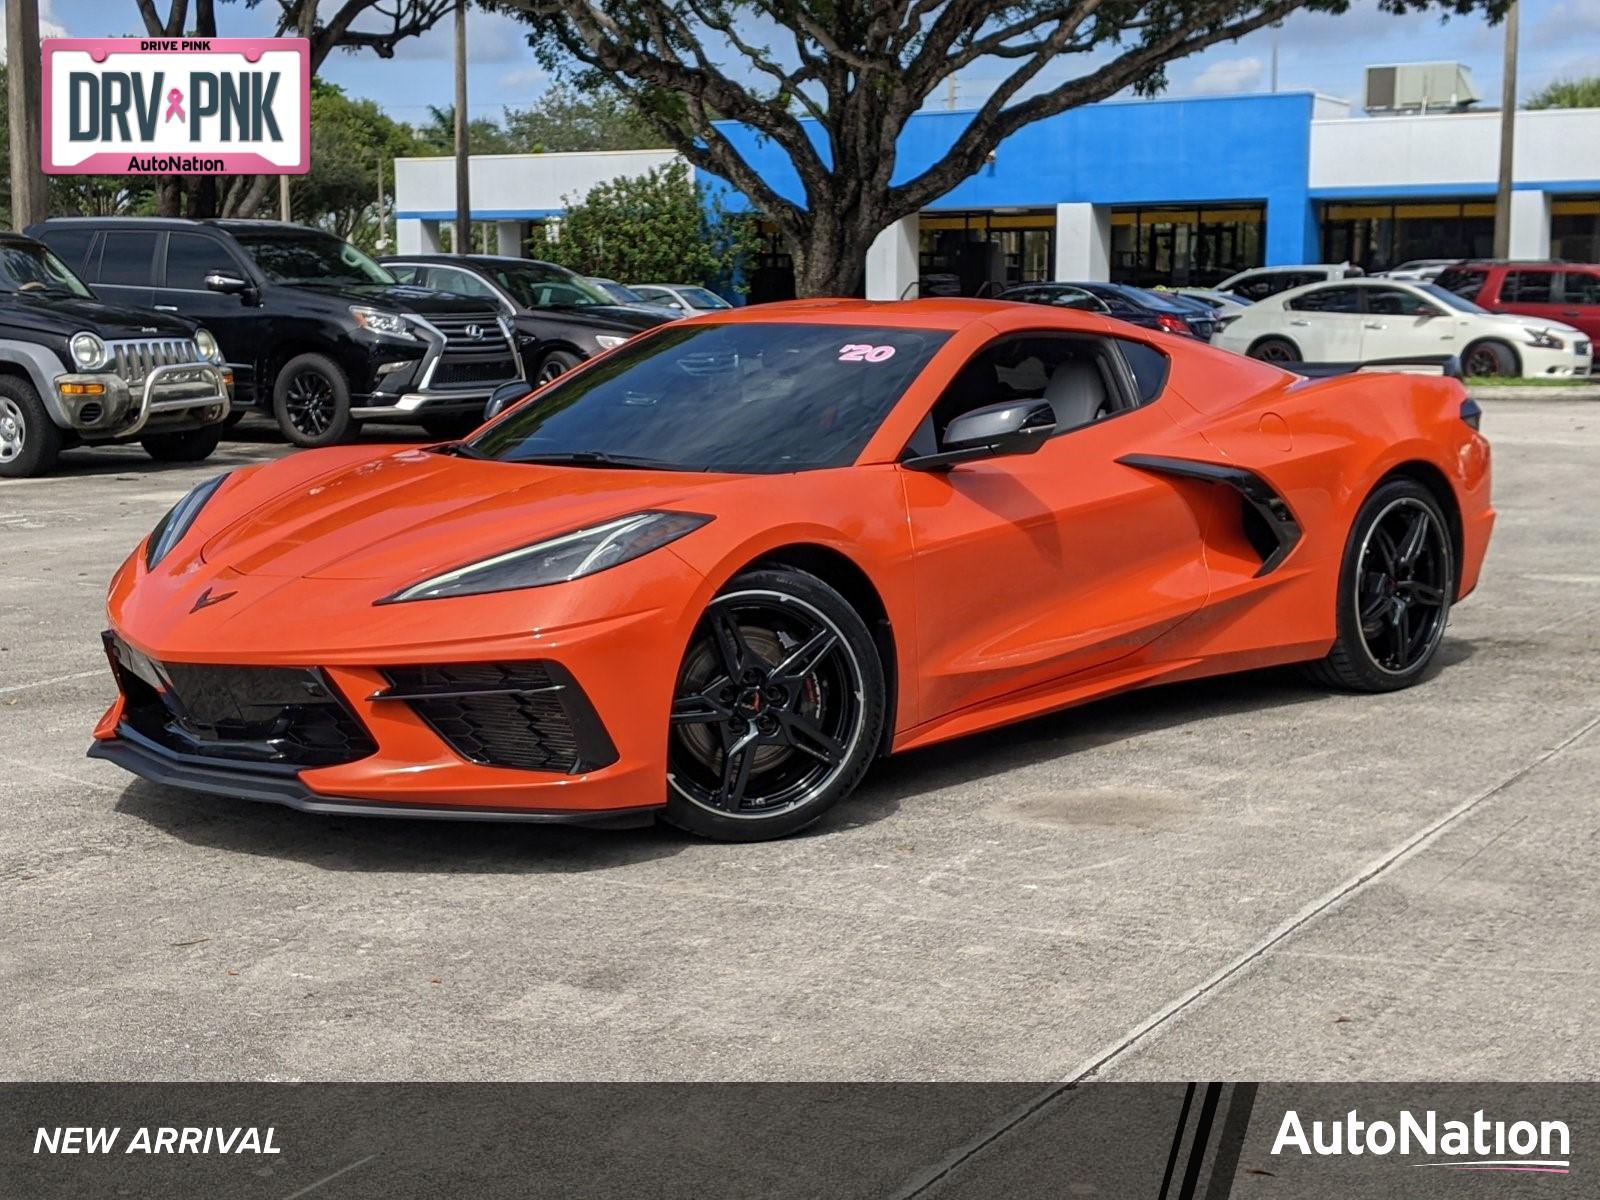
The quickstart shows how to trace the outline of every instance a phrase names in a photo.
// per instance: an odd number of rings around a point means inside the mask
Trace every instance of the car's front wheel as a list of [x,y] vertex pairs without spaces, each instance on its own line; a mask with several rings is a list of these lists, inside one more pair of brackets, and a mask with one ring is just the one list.
[[14,376],[0,375],[0,477],[23,477],[44,474],[54,466],[65,441],[62,432],[51,419],[35,388],[25,380]]
[[684,656],[670,717],[667,820],[692,833],[728,841],[758,841],[784,836],[811,824],[856,787],[876,752],[887,708],[884,673],[871,635],[860,614],[833,588],[817,577],[793,569],[753,570],[737,577],[708,606]]
[[1521,372],[1515,351],[1504,343],[1492,340],[1483,340],[1469,346],[1462,357],[1462,369],[1467,376],[1513,377]]
[[1324,683],[1357,691],[1380,692],[1409,687],[1422,677],[1438,650],[1447,623],[1456,580],[1453,544],[1446,519],[1432,493],[1414,480],[1401,478],[1384,483],[1364,502],[1353,525],[1341,568],[1337,606],[1337,639],[1327,658],[1310,666],[1312,675]]
[[336,444],[345,438],[353,426],[348,383],[338,365],[326,356],[309,353],[297,356],[283,366],[274,384],[274,415],[284,436],[295,445],[305,447],[322,447]]
[[203,461],[215,451],[220,443],[224,427],[223,423],[219,422],[199,429],[147,436],[140,441],[148,456],[158,462],[191,463]]
[[578,355],[562,350],[553,350],[544,356],[541,360],[533,381],[536,386],[548,383],[561,376],[583,361]]

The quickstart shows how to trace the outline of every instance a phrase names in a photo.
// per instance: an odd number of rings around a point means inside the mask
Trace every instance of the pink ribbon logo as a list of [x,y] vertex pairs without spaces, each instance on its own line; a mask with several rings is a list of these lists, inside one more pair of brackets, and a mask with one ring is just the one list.
[[187,120],[182,106],[183,94],[179,88],[173,88],[168,95],[169,105],[163,122],[169,122],[176,117],[179,121]]

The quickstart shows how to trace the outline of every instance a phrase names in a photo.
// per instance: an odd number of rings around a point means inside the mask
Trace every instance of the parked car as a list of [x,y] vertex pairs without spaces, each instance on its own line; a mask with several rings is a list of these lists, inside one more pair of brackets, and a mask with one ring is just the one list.
[[617,281],[601,277],[585,277],[586,281],[604,293],[616,304],[642,309],[674,320],[684,315],[681,311],[664,305],[648,301],[631,288]]
[[1457,259],[1425,259],[1409,261],[1389,270],[1373,273],[1373,277],[1420,282],[1432,282],[1446,268],[1460,260]]
[[214,335],[192,321],[171,314],[102,303],[58,256],[34,238],[0,231],[0,476],[17,477],[48,473],[61,450],[75,445],[137,442],[157,461],[197,462],[216,449],[230,405],[231,378]]
[[1518,315],[1492,313],[1435,284],[1360,279],[1310,285],[1255,304],[1218,333],[1213,344],[1268,361],[1350,363],[1409,357],[1454,356],[1468,375],[1537,376],[1586,376],[1591,369],[1592,347],[1588,336],[1570,326]]
[[1099,313],[1145,327],[1209,341],[1217,325],[1216,318],[1206,306],[1177,297],[1123,284],[1095,282],[1021,284],[999,292],[995,299],[1038,304]]
[[1600,265],[1579,263],[1474,261],[1457,263],[1442,273],[1434,282],[1449,291],[1493,312],[1514,313],[1570,325],[1582,330],[1592,342],[1600,338]]
[[1178,295],[1204,304],[1215,314],[1219,321],[1225,322],[1237,316],[1250,306],[1251,301],[1235,293],[1196,287],[1177,287],[1169,289],[1154,289],[1160,293]]
[[632,284],[630,289],[650,303],[662,305],[672,310],[680,317],[692,316],[707,312],[725,310],[732,307],[727,301],[707,288],[695,285],[673,284]]
[[1363,272],[1360,268],[1348,263],[1338,264],[1308,264],[1250,269],[1233,275],[1216,285],[1215,290],[1234,293],[1253,303],[1269,296],[1317,282],[1362,276]]
[[[118,696],[95,729],[91,755],[161,784],[326,813],[634,825],[656,817],[718,840],[759,841],[804,829],[853,792],[876,758],[1147,685],[1304,661],[1325,685],[1379,694],[1429,679],[1453,606],[1476,587],[1492,528],[1490,449],[1458,379],[1395,373],[1305,380],[1202,344],[1063,309],[942,299],[905,303],[765,304],[702,319],[633,342],[553,383],[458,444],[301,454],[204,482],[133,553],[108,588],[106,642]],[[1295,430],[1294,440],[1253,434],[1270,424]]]
[[337,444],[364,421],[418,423],[437,436],[471,428],[495,387],[522,374],[508,328],[490,303],[399,286],[392,275],[356,248],[327,233],[286,223],[264,221],[121,218],[54,218],[36,227],[37,234],[108,299],[200,319],[213,331],[236,378],[239,401],[273,415],[286,438],[300,446]]
[[633,335],[671,320],[673,316],[615,302],[604,291],[567,268],[536,260],[490,255],[442,256],[391,256],[380,260],[399,277],[409,282],[490,301],[514,328],[526,378],[540,384],[557,377],[587,358],[621,344]]

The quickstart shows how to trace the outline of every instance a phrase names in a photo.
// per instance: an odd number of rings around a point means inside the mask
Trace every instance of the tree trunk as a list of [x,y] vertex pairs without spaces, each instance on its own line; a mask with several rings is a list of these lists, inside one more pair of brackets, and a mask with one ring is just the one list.
[[794,268],[796,298],[849,297],[863,295],[866,254],[875,234],[863,237],[860,231],[865,222],[846,218],[842,215],[819,212],[810,216],[799,236],[789,235],[791,257]]

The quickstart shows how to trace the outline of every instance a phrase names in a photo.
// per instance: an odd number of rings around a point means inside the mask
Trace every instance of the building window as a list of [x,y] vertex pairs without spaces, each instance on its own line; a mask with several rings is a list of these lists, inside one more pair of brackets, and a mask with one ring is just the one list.
[[1325,204],[1322,209],[1321,238],[1323,261],[1338,263],[1351,262],[1369,273],[1386,270],[1414,260],[1482,258],[1493,255],[1494,203],[1450,200],[1414,203]]
[[1114,209],[1111,216],[1111,281],[1143,286],[1211,286],[1243,270],[1262,265],[1265,240],[1265,211],[1261,205],[1237,205],[1206,208],[1148,207]]
[[1572,262],[1600,263],[1600,196],[1583,199],[1567,199],[1554,201],[1552,205],[1551,232],[1551,257]]
[[919,274],[923,282],[920,294],[990,294],[1016,284],[1051,281],[1054,271],[1056,214],[1053,209],[1015,212],[986,211],[925,213],[919,219]]

